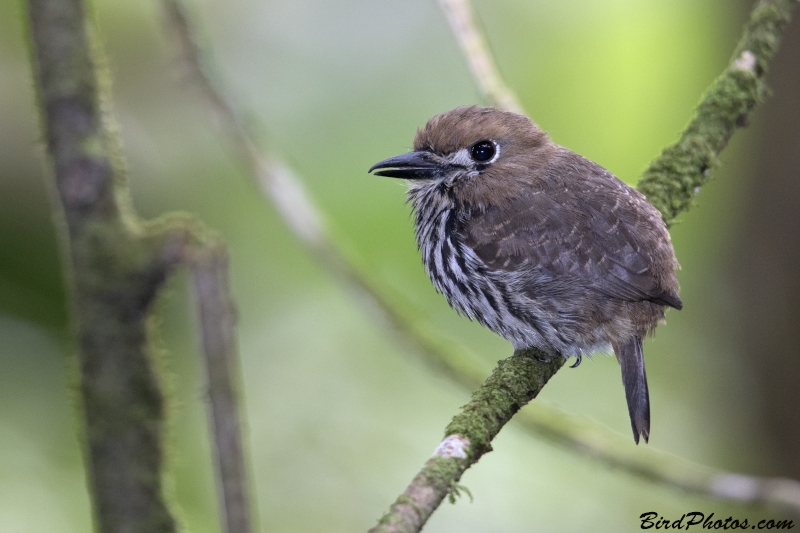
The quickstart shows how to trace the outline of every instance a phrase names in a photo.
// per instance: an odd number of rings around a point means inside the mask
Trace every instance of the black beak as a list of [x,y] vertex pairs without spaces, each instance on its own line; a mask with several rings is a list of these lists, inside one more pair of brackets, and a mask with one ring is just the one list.
[[377,169],[388,169],[375,172],[375,175],[389,177],[413,180],[424,179],[431,179],[443,173],[445,166],[438,162],[433,155],[428,152],[420,151],[404,154],[384,160],[372,166],[369,170],[370,173]]

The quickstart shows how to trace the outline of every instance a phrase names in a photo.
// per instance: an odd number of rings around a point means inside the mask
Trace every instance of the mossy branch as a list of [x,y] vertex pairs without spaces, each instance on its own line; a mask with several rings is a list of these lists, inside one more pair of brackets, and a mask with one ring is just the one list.
[[[93,45],[82,0],[28,0],[30,42],[42,122],[55,180],[53,204],[60,231],[73,328],[77,339],[77,352],[88,481],[98,532],[173,533],[177,528],[163,490],[165,399],[155,359],[153,305],[169,275],[181,264],[195,264],[202,316],[215,318],[203,321],[204,338],[225,337],[221,351],[205,342],[210,363],[222,356],[232,358],[233,319],[227,295],[226,270],[217,267],[218,276],[208,281],[204,274],[207,254],[224,259],[224,249],[209,243],[210,235],[196,219],[186,215],[170,215],[145,224],[133,211],[121,161],[121,152],[107,112],[107,81]],[[226,400],[220,409],[215,401],[221,390],[235,390],[230,372],[210,381],[214,420],[228,418],[224,436],[242,449],[235,396],[223,391]],[[240,508],[233,515],[249,514],[244,490],[238,490]],[[249,533],[249,526],[239,518],[237,528],[225,528],[230,533]],[[235,484],[246,486],[243,467]],[[209,364],[209,371],[218,372],[220,364]]]
[[547,354],[535,349],[517,351],[511,358],[500,361],[492,374],[448,425],[445,431],[445,438],[408,487],[369,533],[408,533],[420,531],[427,520],[444,499],[458,489],[458,482],[465,471],[491,449],[491,441],[520,408],[536,397],[548,381],[564,365],[564,358],[558,357],[548,360]]
[[672,224],[679,213],[689,208],[694,197],[708,180],[712,170],[718,165],[718,157],[736,130],[747,124],[749,114],[763,99],[768,91],[764,80],[770,61],[777,50],[784,31],[799,0],[760,0],[753,10],[728,68],[712,85],[700,102],[695,115],[676,143],[664,149],[661,155],[652,162],[639,181],[638,188],[660,212],[668,225]]

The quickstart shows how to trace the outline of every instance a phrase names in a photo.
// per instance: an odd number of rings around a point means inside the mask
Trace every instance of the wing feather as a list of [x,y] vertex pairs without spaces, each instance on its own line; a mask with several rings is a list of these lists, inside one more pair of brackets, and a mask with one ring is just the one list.
[[604,295],[626,301],[650,301],[680,309],[682,304],[674,288],[677,284],[674,272],[677,265],[669,240],[669,235],[658,213],[641,194],[627,186],[599,165],[570,153],[569,163],[558,157],[544,172],[542,181],[548,187],[532,185],[529,191],[502,207],[490,207],[479,210],[467,210],[458,230],[465,242],[490,269],[511,271],[530,269],[560,277],[564,276]]

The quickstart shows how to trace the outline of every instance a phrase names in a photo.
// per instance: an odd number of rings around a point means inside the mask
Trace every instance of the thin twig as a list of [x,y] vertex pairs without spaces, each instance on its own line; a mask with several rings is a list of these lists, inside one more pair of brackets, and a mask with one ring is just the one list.
[[[486,374],[477,357],[464,346],[443,336],[429,325],[403,298],[372,278],[368,270],[360,267],[360,260],[351,252],[346,254],[331,235],[326,218],[306,192],[299,177],[287,166],[260,151],[240,120],[230,99],[208,72],[209,59],[197,46],[193,28],[179,0],[164,0],[170,27],[177,38],[184,60],[220,122],[218,124],[232,150],[239,156],[265,195],[275,206],[289,228],[327,270],[362,298],[370,311],[378,311],[389,324],[399,340],[405,343],[432,368],[469,390],[474,390],[481,385]],[[608,464],[635,476],[676,489],[743,503],[773,502],[786,504],[800,511],[800,483],[778,478],[760,478],[718,471],[695,465],[650,448],[636,447],[592,421],[574,419],[551,407],[534,402],[513,419],[535,435],[561,447]],[[725,479],[739,479],[739,486],[762,487],[781,487],[780,491],[770,490],[756,491],[744,499],[720,488]],[[483,61],[494,63],[490,56]]]
[[514,420],[561,447],[576,449],[585,456],[594,458],[614,468],[620,468],[645,480],[689,493],[730,502],[750,505],[761,504],[771,504],[800,515],[800,482],[788,478],[758,477],[717,470],[664,453],[653,452],[650,448],[631,446],[629,439],[609,432],[600,426],[594,426],[566,414],[558,413],[554,416],[552,409],[543,409],[541,403],[533,402],[515,416]]
[[437,0],[463,53],[475,81],[482,94],[491,105],[524,115],[524,110],[516,94],[506,83],[500,74],[490,50],[488,43],[480,28],[472,6],[468,0]]
[[340,258],[332,258],[336,251],[330,247],[325,221],[319,209],[314,205],[302,184],[288,167],[259,150],[233,105],[208,70],[209,59],[196,42],[196,36],[182,0],[163,0],[164,11],[183,64],[188,69],[189,77],[203,93],[216,117],[216,123],[223,132],[229,147],[239,158],[262,191],[276,207],[283,219],[299,240],[322,257],[340,263]]
[[223,531],[227,533],[247,533],[252,532],[248,490],[245,449],[243,439],[241,407],[238,400],[240,396],[236,386],[241,380],[235,337],[235,322],[236,312],[230,296],[227,249],[220,239],[213,239],[194,251],[190,258],[199,306],[200,321],[206,366],[206,375],[210,407],[209,414],[215,446],[220,508],[223,513]]

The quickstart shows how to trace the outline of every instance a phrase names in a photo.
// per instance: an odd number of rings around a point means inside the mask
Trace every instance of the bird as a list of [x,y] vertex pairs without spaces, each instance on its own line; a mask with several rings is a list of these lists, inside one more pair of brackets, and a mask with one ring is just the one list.
[[666,225],[657,209],[641,194],[601,166],[557,144],[527,116],[493,107],[463,106],[432,117],[415,135],[413,151],[378,162],[368,170],[375,175],[408,180],[407,199],[413,209],[416,240],[425,270],[437,291],[443,294],[450,306],[511,342],[516,350],[536,348],[551,357],[575,358],[574,368],[587,355],[613,351],[620,365],[634,441],[650,441],[650,405],[642,342],[664,319],[667,308],[682,309],[677,276],[678,263]]

